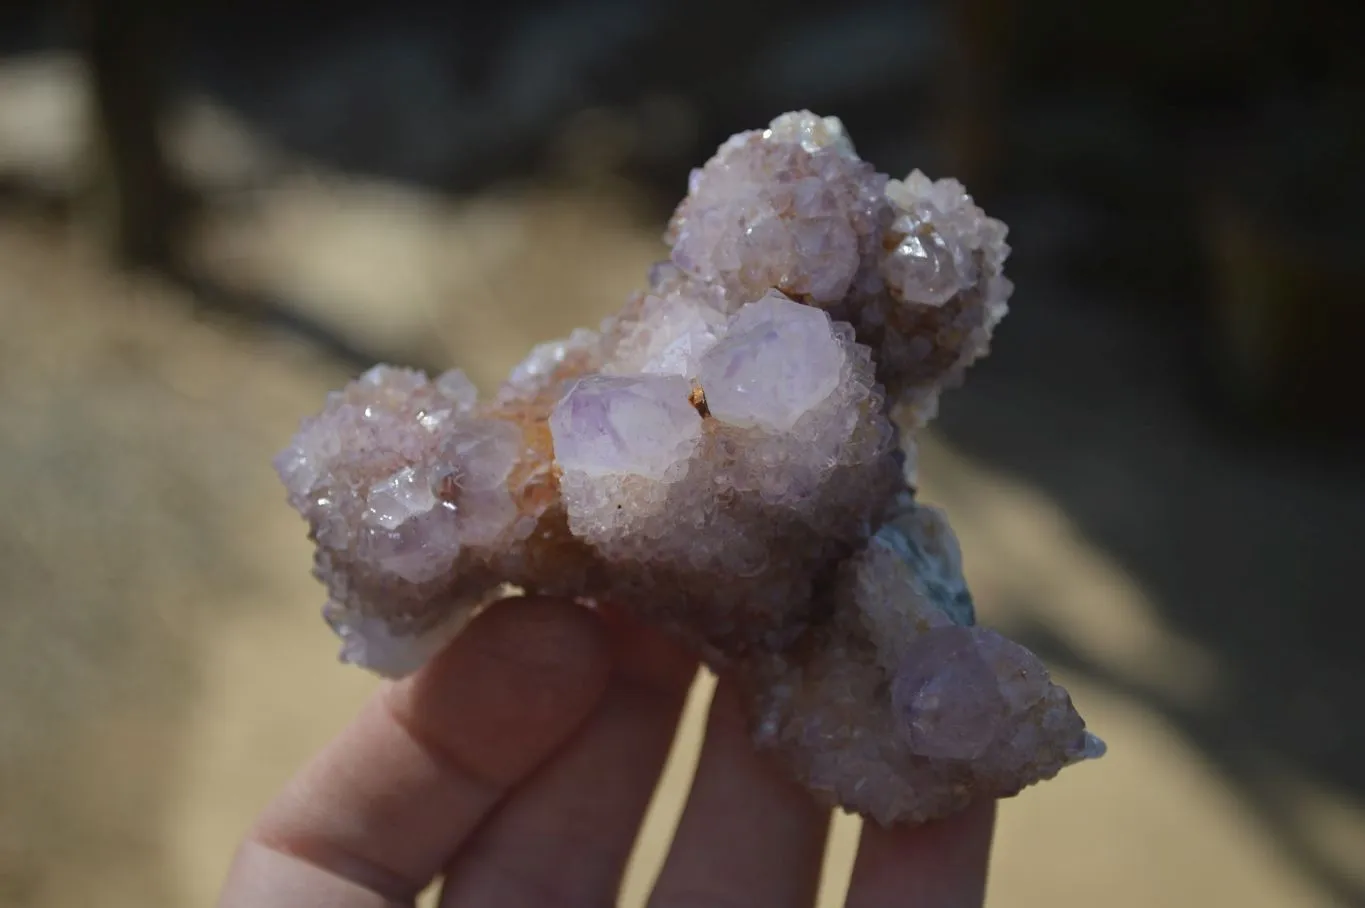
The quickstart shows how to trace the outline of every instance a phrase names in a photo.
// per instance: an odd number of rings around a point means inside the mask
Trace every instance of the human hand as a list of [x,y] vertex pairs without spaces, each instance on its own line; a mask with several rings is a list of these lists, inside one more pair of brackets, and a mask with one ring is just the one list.
[[[264,812],[236,855],[219,908],[376,908],[408,905],[435,877],[444,876],[441,906],[602,906],[614,904],[623,870],[673,737],[697,663],[657,634],[617,617],[545,598],[504,602],[481,615],[447,650],[410,679],[387,685]],[[753,749],[736,700],[722,678],[712,705],[702,754],[681,823],[649,901],[650,908],[781,908],[813,904],[830,814]],[[893,831],[865,825],[846,904],[851,908],[969,906],[982,904],[995,808],[988,802],[940,823]]]

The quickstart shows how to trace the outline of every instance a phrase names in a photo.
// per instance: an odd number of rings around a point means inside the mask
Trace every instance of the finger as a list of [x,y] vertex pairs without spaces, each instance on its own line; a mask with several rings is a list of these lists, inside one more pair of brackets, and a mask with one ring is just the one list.
[[850,885],[846,908],[978,908],[983,904],[989,853],[995,818],[995,801],[986,801],[946,819],[915,827],[888,829],[865,823]]
[[610,669],[609,648],[599,618],[579,607],[545,598],[501,602],[479,617],[450,647],[413,678],[385,687],[266,810],[236,858],[220,903],[225,908],[320,904],[346,908],[406,902],[425,886],[506,792],[548,758],[589,715],[605,689]]
[[784,774],[769,758],[755,750],[735,690],[722,680],[712,702],[705,739],[691,792],[671,849],[649,901],[650,908],[680,908],[703,905],[780,907],[812,905],[817,890],[830,813]]
[[696,670],[696,660],[651,631],[612,622],[617,667],[597,711],[553,762],[544,766],[501,807],[449,866],[441,906],[509,907],[614,903],[624,868],[670,747],[685,697]]

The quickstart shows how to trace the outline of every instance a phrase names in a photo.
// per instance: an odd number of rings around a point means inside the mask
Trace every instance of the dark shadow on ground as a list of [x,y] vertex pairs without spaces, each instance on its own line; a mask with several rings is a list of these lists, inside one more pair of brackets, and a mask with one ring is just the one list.
[[1040,491],[1061,507],[1084,537],[1113,557],[1149,595],[1163,624],[1215,656],[1224,680],[1216,704],[1196,712],[1154,691],[1136,687],[1068,647],[1048,627],[1033,627],[1027,639],[1045,658],[1157,710],[1206,753],[1304,873],[1348,904],[1365,903],[1365,892],[1326,862],[1294,827],[1263,767],[1283,767],[1358,799],[1365,799],[1365,725],[1358,720],[1365,687],[1358,637],[1349,630],[1359,615],[1358,551],[1365,534],[1365,473],[1358,450],[1215,433],[1192,404],[1181,313],[1152,312],[1082,293],[1055,290],[1056,282],[1025,274],[991,358],[975,366],[965,387],[946,396],[936,428],[957,450]]
[[357,375],[377,363],[387,362],[436,374],[449,367],[417,359],[411,351],[385,350],[367,346],[319,319],[303,314],[301,307],[263,293],[243,291],[229,286],[211,276],[188,267],[174,266],[159,273],[188,298],[200,317],[220,319],[228,330],[264,332],[285,335],[304,342],[333,363]]
[[[1265,681],[1243,682],[1229,703],[1214,710],[1192,709],[1147,686],[1131,682],[1070,646],[1048,627],[1037,623],[1023,626],[1018,638],[1042,656],[1051,666],[1065,670],[1108,692],[1142,704],[1158,713],[1186,739],[1217,764],[1220,779],[1245,804],[1279,850],[1290,859],[1294,866],[1338,904],[1349,906],[1365,905],[1365,888],[1325,856],[1301,824],[1283,784],[1273,776],[1280,767],[1267,764],[1267,757],[1282,758],[1284,748],[1266,747],[1262,732],[1275,723],[1257,724],[1265,706],[1258,700],[1271,685]],[[1358,682],[1332,694],[1338,703],[1365,693],[1365,685]],[[1335,725],[1349,720],[1340,715],[1333,723],[1312,730],[1311,735],[1335,738],[1340,731]],[[1262,673],[1282,680],[1291,670],[1287,667]],[[1340,759],[1348,759],[1348,751],[1357,741],[1340,748]]]

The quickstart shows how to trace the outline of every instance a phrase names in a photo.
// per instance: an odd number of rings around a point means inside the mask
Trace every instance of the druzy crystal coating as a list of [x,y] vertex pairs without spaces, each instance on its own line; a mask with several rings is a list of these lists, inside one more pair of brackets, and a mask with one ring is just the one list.
[[978,799],[1008,796],[1104,749],[1035,655],[993,631],[977,626],[958,545],[943,512],[915,500],[914,433],[935,414],[939,398],[986,349],[1012,289],[1003,273],[1006,227],[980,210],[959,182],[913,174],[892,180],[860,160],[838,120],[796,111],[729,140],[692,177],[665,235],[673,254],[651,270],[647,286],[600,326],[537,346],[487,401],[458,369],[436,377],[381,365],[329,397],[321,413],[307,419],[275,465],[316,544],[315,572],[330,594],[323,615],[342,640],[342,659],[392,677],[413,671],[458,633],[475,611],[513,589],[619,604],[679,639],[736,684],[747,703],[755,743],[825,801],[885,824],[916,823],[951,813]]

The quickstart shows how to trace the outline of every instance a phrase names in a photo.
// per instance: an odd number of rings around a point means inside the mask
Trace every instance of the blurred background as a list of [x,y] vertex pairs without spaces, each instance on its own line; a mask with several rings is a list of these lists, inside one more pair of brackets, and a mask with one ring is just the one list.
[[[5,0],[0,9],[0,907],[210,905],[238,835],[283,779],[350,716],[374,682],[336,664],[302,524],[285,505],[269,460],[327,391],[379,358],[429,368],[460,366],[487,389],[531,344],[597,321],[643,281],[687,174],[729,134],[798,107],[843,117],[863,155],[888,172],[959,176],[1011,228],[1017,293],[994,352],[945,403],[923,454],[924,497],[947,508],[959,532],[982,615],[1043,653],[1111,752],[1003,805],[989,900],[991,906],[1365,906],[1365,670],[1357,631],[1365,497],[1363,385],[1353,376],[1365,338],[1365,12],[1359,4],[1260,0],[805,2],[798,0],[568,0],[178,3]],[[626,885],[626,904],[639,904],[660,859],[695,757],[700,688]],[[838,904],[857,824],[838,820],[823,904]]]

